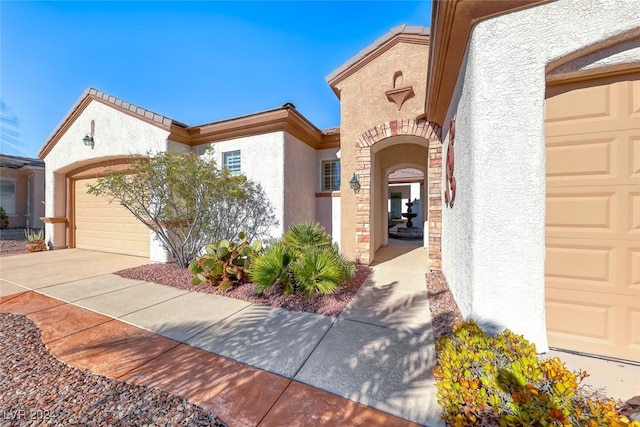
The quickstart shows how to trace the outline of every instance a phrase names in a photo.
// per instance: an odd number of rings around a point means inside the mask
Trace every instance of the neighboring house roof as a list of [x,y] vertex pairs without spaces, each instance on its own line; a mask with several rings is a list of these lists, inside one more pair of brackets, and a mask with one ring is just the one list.
[[417,169],[408,168],[406,169],[399,169],[390,174],[388,179],[390,183],[398,183],[419,182],[423,181],[424,177],[424,173]]
[[44,168],[45,166],[44,161],[38,159],[25,157],[0,154],[0,167],[12,169],[21,169],[25,167],[38,168]]
[[430,28],[423,26],[409,26],[404,24],[395,27],[368,46],[363,49],[326,77],[326,79],[338,97],[340,97],[339,90],[335,87],[338,83],[364,66],[399,42],[405,42],[427,44],[429,39],[430,32]]
[[170,133],[168,139],[190,145],[197,145],[281,130],[290,133],[314,148],[331,148],[339,146],[339,128],[332,128],[324,132],[315,127],[311,122],[298,112],[293,104],[288,103],[276,108],[232,118],[193,126],[188,125],[165,116],[135,105],[93,88],[89,88],[79,98],[45,142],[38,153],[38,157],[44,159],[69,127],[92,101],[97,101],[139,119],[166,130]]

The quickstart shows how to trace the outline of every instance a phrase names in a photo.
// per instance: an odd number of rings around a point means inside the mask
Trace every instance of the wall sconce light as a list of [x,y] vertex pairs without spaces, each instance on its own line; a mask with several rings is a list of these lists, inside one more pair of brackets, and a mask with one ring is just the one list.
[[350,186],[350,187],[354,192],[358,193],[361,187],[358,176],[354,173],[353,176],[349,182]]
[[93,150],[94,146],[94,140],[92,135],[87,134],[82,140],[85,146],[90,146]]

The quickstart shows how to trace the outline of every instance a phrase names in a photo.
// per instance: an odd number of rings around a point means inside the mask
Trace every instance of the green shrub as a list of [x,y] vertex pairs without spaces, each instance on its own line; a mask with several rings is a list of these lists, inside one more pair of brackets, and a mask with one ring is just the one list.
[[309,297],[317,293],[326,294],[334,292],[341,285],[349,280],[355,272],[355,268],[353,264],[341,256],[337,248],[331,245],[331,238],[319,224],[306,222],[292,226],[284,235],[282,239],[271,246],[260,256],[255,261],[251,274],[252,281],[256,284],[256,289],[259,293],[275,286],[282,286],[284,293],[288,295],[293,293]]
[[506,330],[494,337],[487,336],[472,319],[455,326],[453,335],[444,336],[437,342],[438,364],[434,371],[438,401],[444,410],[442,417],[449,426],[520,426],[524,425],[543,426],[629,426],[640,427],[640,422],[629,420],[617,412],[615,401],[594,393],[589,393],[580,384],[587,374],[582,371],[575,373],[567,370],[558,358],[540,361],[534,346],[522,337]]
[[355,272],[355,266],[342,258],[339,253],[332,249],[324,248],[310,248],[298,254],[299,255],[292,264],[291,271],[295,281],[297,293],[307,297],[312,296],[317,292],[323,294],[329,294],[335,292],[341,284],[345,283]]
[[304,222],[298,224],[292,225],[287,231],[282,238],[282,242],[289,248],[294,251],[299,253],[310,248],[330,248],[332,239],[331,237],[320,224],[311,222]]
[[4,208],[0,206],[0,229],[4,229],[8,228],[9,224],[9,219],[7,214]]
[[287,246],[281,242],[276,242],[265,250],[263,254],[256,258],[254,262],[251,274],[251,279],[256,285],[256,290],[262,292],[274,286],[282,286],[284,293],[288,295],[293,293],[293,289],[292,278],[289,271],[289,267],[292,257],[291,253]]
[[199,257],[189,265],[189,270],[194,276],[192,283],[194,285],[199,285],[203,283],[218,286],[220,290],[226,290],[230,288],[235,284],[243,283],[248,280],[249,274],[253,260],[262,251],[262,245],[259,240],[249,243],[246,235],[242,232],[238,235],[240,242],[238,243],[227,240],[221,240],[215,243],[211,243],[205,246],[205,254]]

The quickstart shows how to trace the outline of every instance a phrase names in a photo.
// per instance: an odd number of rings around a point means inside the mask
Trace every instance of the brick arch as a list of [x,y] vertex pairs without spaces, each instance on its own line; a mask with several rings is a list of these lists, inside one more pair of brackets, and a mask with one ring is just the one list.
[[442,155],[441,128],[436,124],[425,120],[415,119],[399,119],[380,124],[369,129],[358,137],[355,145],[356,149],[355,166],[360,181],[361,187],[356,196],[356,259],[360,262],[368,264],[372,261],[371,246],[371,230],[369,222],[371,210],[371,149],[377,142],[396,136],[414,136],[426,139],[428,143],[428,152],[427,173],[428,185],[427,196],[428,200],[429,238],[429,256],[428,267],[433,270],[439,270],[441,266],[441,219]]
[[437,124],[429,122],[425,120],[413,119],[400,119],[383,123],[371,128],[362,134],[356,141],[356,148],[370,147],[382,140],[394,136],[404,135],[421,137],[430,141],[434,139],[440,140],[441,130]]

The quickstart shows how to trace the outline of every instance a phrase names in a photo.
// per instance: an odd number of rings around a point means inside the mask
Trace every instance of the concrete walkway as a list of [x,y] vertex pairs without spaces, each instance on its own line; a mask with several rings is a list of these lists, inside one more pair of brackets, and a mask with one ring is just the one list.
[[[26,314],[42,328],[46,344],[57,357],[71,364],[122,380],[163,388],[185,397],[211,410],[231,426],[236,425],[301,425],[442,425],[431,373],[436,361],[425,283],[426,254],[423,248],[403,245],[386,247],[378,253],[372,274],[362,287],[353,302],[336,318],[267,307],[219,296],[186,291],[149,282],[126,279],[111,273],[148,262],[143,258],[78,250],[53,251],[0,258],[0,310]],[[233,373],[236,390],[221,392],[220,377],[228,387],[228,376]]]

